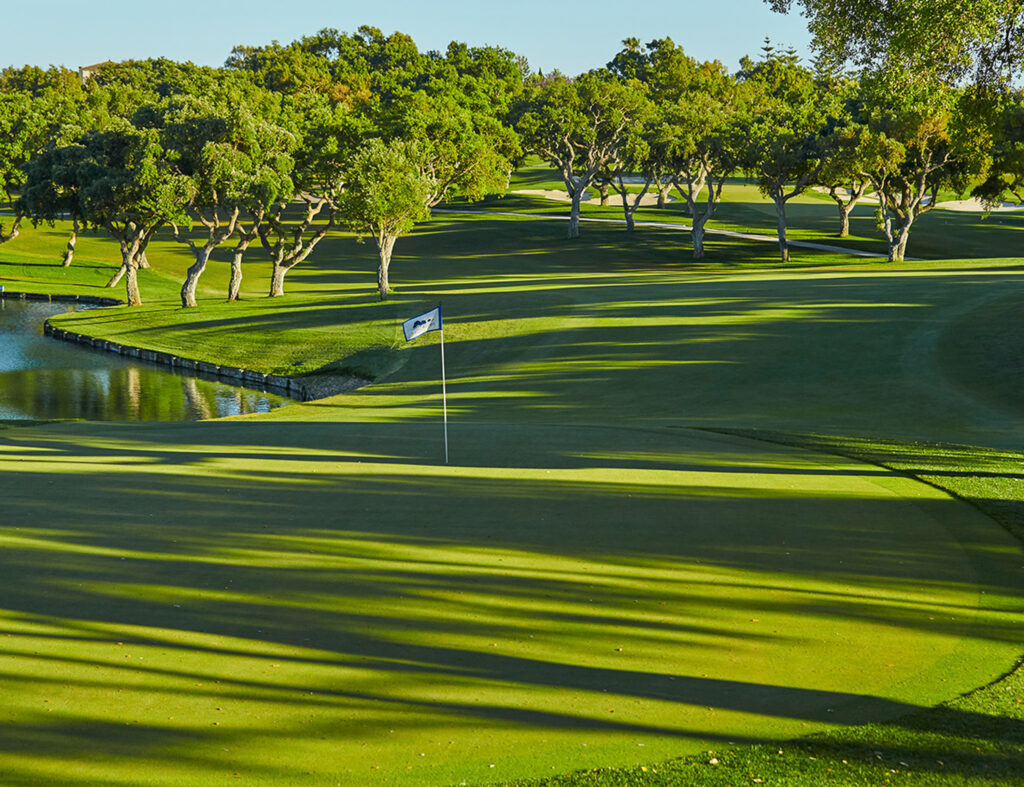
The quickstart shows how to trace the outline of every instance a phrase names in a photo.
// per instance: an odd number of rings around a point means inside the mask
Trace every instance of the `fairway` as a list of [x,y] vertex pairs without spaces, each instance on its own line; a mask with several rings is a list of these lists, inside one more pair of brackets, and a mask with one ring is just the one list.
[[[367,300],[369,252],[340,237],[322,258],[293,274],[291,299],[220,304],[212,297],[187,321],[177,307],[158,300],[131,322],[123,309],[62,316],[61,326],[126,342],[225,354],[247,351],[238,336],[275,337],[275,359],[327,353],[322,343],[299,349],[290,332],[321,338],[346,324],[389,341],[399,322],[442,300],[445,309],[452,464],[443,463],[437,335],[372,351],[387,377],[358,391],[254,416],[187,424],[60,423],[0,428],[2,484],[0,647],[0,769],[4,783],[440,785],[522,780],[586,768],[656,763],[671,757],[901,716],[955,697],[1006,673],[1020,656],[1021,544],[977,509],[928,484],[872,464],[732,433],[838,434],[1015,446],[1024,434],[1024,407],[1015,399],[1016,306],[1024,274],[1012,260],[896,267],[807,252],[808,268],[768,269],[759,244],[733,240],[731,264],[692,269],[679,265],[678,232],[651,230],[627,245],[617,228],[588,228],[588,243],[544,252],[559,223],[479,218],[435,222],[409,239],[395,265],[401,295],[382,306]],[[26,263],[16,275],[40,275]]]

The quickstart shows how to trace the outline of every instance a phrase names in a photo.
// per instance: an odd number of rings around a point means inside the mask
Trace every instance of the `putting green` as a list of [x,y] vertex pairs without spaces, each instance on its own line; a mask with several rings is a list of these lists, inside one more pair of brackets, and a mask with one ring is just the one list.
[[652,761],[727,743],[770,739],[903,714],[975,687],[1013,665],[1019,650],[1019,545],[975,510],[923,484],[857,462],[743,439],[684,429],[453,424],[458,464],[439,465],[441,429],[433,423],[328,423],[240,420],[145,426],[64,424],[0,431],[0,466],[6,492],[0,536],[0,694],[0,770],[4,782],[195,784],[283,782],[362,785],[469,783]]

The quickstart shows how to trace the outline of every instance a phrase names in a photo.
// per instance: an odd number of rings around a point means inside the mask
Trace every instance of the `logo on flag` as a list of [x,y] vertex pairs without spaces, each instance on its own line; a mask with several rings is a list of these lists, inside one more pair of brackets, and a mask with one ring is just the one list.
[[442,320],[441,307],[439,306],[431,310],[414,318],[408,320],[403,323],[403,330],[406,340],[410,341],[430,331],[438,331],[442,330]]

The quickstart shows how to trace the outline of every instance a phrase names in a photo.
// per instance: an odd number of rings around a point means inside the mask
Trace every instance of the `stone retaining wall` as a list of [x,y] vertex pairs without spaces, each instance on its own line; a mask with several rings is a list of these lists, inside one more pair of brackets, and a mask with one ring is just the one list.
[[[301,401],[308,401],[312,398],[305,386],[291,378],[183,358],[172,354],[125,345],[53,327],[47,319],[44,323],[44,335],[49,337],[119,354],[123,356],[168,367],[175,371],[239,386],[274,392]],[[0,298],[75,303],[99,306],[112,306],[123,305],[123,301],[111,298],[74,295],[53,295],[8,291],[0,288]]]
[[76,295],[55,295],[21,292],[10,292],[0,285],[0,298],[40,301],[77,303],[100,306],[114,306],[123,305],[123,301],[112,298]]

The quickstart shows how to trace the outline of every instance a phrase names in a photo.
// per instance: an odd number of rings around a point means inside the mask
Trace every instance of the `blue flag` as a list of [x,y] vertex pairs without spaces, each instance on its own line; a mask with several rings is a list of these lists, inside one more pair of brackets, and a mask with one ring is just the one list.
[[441,309],[440,305],[429,311],[408,320],[403,323],[403,330],[406,340],[410,341],[430,331],[442,331],[442,318]]

